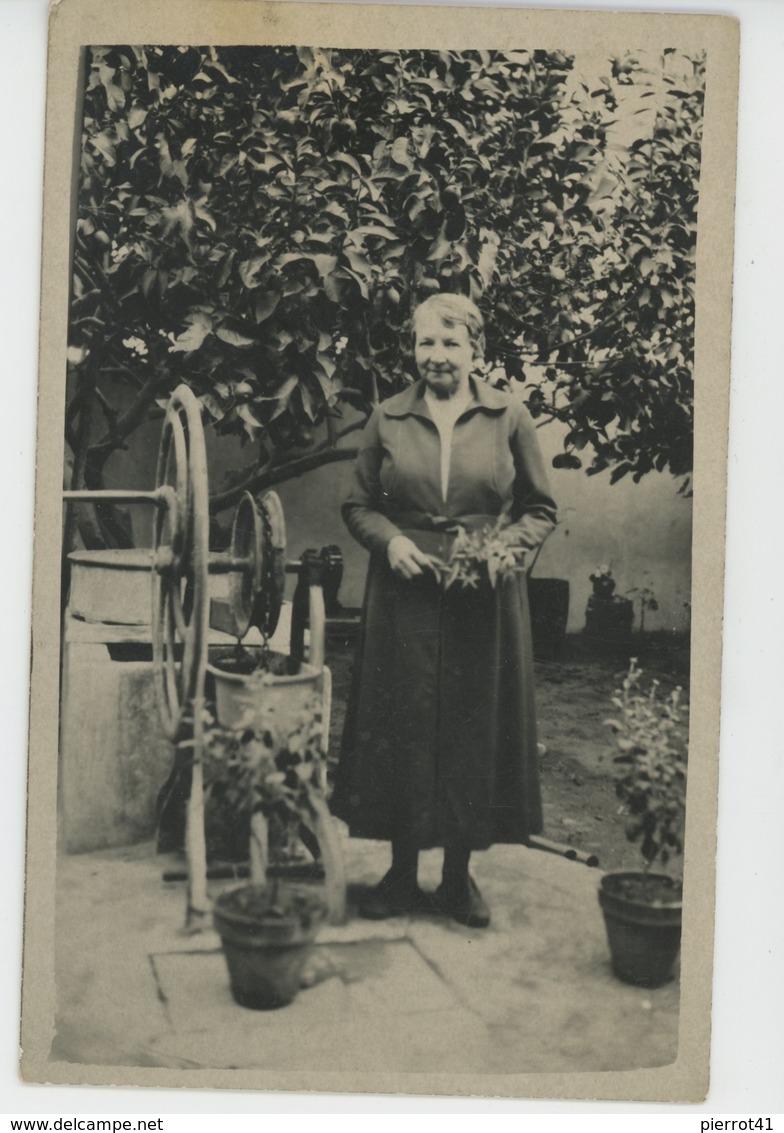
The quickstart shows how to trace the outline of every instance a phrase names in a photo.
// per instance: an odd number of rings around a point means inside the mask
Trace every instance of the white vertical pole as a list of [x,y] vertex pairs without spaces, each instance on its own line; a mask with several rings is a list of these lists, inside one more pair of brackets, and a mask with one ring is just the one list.
[[196,696],[193,701],[192,752],[193,757],[190,793],[188,801],[186,823],[186,854],[188,877],[188,885],[186,919],[186,931],[197,932],[206,927],[210,906],[207,894],[207,862],[204,820],[204,786],[202,756],[203,752],[203,696]]

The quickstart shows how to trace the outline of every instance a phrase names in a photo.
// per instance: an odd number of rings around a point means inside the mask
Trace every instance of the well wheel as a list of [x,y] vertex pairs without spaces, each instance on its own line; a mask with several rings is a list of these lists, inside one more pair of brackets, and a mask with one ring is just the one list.
[[209,492],[205,441],[199,400],[187,386],[181,385],[173,393],[165,415],[159,450],[156,483],[169,503],[159,508],[154,519],[152,591],[152,637],[155,680],[162,723],[167,737],[175,743],[182,738],[184,724],[195,700],[201,701],[206,667],[209,607],[208,588],[209,552]]
[[275,491],[269,491],[257,500],[249,491],[243,494],[236,509],[232,529],[230,559],[234,567],[229,574],[229,598],[234,631],[239,639],[244,638],[251,626],[257,627],[267,639],[273,635],[278,623],[285,593],[286,540],[285,521],[280,499]]
[[285,573],[286,559],[286,527],[282,504],[276,491],[270,490],[263,495],[260,502],[268,551],[265,573],[265,584],[257,602],[257,608],[254,615],[256,624],[270,636],[274,633],[278,623],[284,599],[286,579]]
[[229,591],[230,605],[237,638],[243,639],[254,622],[254,612],[257,599],[263,588],[266,564],[266,545],[262,513],[252,494],[246,491],[241,498],[236,510],[232,527],[231,548],[230,553],[232,562],[243,565],[229,574]]

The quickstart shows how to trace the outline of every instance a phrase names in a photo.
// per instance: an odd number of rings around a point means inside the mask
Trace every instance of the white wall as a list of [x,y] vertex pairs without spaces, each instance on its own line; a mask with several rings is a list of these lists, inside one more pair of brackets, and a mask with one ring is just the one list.
[[[570,632],[583,629],[585,604],[592,589],[589,577],[598,565],[609,564],[617,583],[618,595],[634,588],[650,588],[654,593],[660,610],[645,613],[646,630],[687,630],[690,611],[683,605],[690,600],[692,501],[677,494],[678,481],[667,473],[650,472],[636,485],[629,475],[611,486],[607,472],[589,478],[583,471],[550,469],[551,486],[563,521],[544,546],[535,569],[536,576],[560,576],[570,579]],[[546,457],[562,450],[562,440],[556,426],[548,425],[537,432]],[[639,627],[639,606],[637,602],[635,624]]]

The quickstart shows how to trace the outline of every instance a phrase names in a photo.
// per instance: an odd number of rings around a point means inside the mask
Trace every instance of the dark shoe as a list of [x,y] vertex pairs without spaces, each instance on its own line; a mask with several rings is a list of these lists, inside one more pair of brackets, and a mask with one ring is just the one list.
[[388,873],[367,895],[360,904],[358,911],[360,916],[367,919],[380,920],[396,916],[416,914],[429,911],[428,897],[418,886],[416,882],[402,881]]
[[474,928],[486,928],[490,922],[490,911],[473,879],[468,875],[465,880],[458,884],[442,882],[435,895],[443,911],[458,923]]

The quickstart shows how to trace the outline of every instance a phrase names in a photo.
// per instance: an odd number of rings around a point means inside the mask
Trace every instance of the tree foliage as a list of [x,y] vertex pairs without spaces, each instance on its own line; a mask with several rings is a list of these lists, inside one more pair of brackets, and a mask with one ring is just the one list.
[[[88,51],[69,350],[75,392],[66,417],[76,485],[101,486],[104,463],[184,380],[196,391],[218,433],[239,434],[251,442],[249,460],[212,501],[217,511],[246,487],[259,488],[353,452],[337,442],[364,420],[372,405],[411,380],[407,323],[415,303],[435,291],[462,291],[476,299],[488,319],[487,377],[520,390],[535,417],[566,422],[566,441],[555,465],[640,477],[653,467],[685,475],[691,468],[694,263],[704,68],[698,59],[651,74],[632,58],[611,60],[612,71],[593,88],[575,81],[573,59],[558,51],[407,51],[113,46]],[[628,145],[614,142],[614,127],[632,92],[644,127]]]

